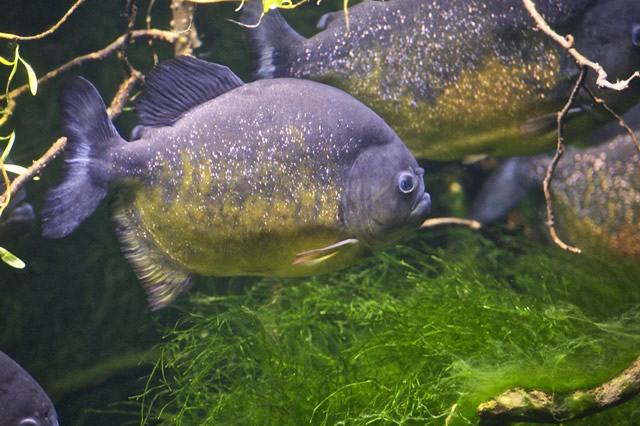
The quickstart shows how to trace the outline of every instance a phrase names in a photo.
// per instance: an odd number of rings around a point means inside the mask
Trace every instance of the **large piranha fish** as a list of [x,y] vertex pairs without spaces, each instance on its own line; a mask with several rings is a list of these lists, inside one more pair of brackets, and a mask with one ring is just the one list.
[[139,123],[134,141],[127,143],[118,133],[107,116],[104,103],[93,85],[80,77],[71,79],[61,98],[62,121],[67,140],[62,183],[48,191],[41,214],[44,237],[62,237],[73,231],[97,206],[111,187],[118,190],[112,205],[113,222],[124,253],[147,292],[151,309],[165,307],[190,286],[195,275],[305,276],[339,270],[388,245],[420,226],[430,209],[430,195],[424,191],[423,170],[399,138],[379,116],[348,94],[326,85],[298,79],[274,79],[245,84],[227,68],[190,57],[180,57],[157,66],[147,78],[136,107]]
[[[276,9],[266,13],[257,27],[249,29],[249,38],[256,57],[256,76],[260,78],[295,77],[327,82],[348,92],[376,111],[398,134],[417,158],[451,160],[484,156],[513,156],[540,153],[553,147],[557,112],[567,99],[579,70],[566,52],[539,30],[520,0],[393,0],[388,1],[366,1],[349,8],[349,32],[342,11],[325,15],[319,23],[323,31],[308,39],[296,34]],[[640,0],[537,0],[536,5],[553,29],[562,34],[572,34],[579,51],[605,68],[611,81],[627,78],[640,67]],[[589,134],[606,117],[593,109],[587,96],[580,98],[571,112],[566,134],[568,138]],[[640,93],[640,78],[624,91],[597,90],[594,85],[595,73],[588,74],[588,85],[621,113],[636,102]],[[259,2],[251,2],[240,19],[246,24],[256,24],[262,12]]]
[[[631,137],[615,122],[588,138],[595,146],[584,149],[568,147],[554,171],[551,188],[554,215],[559,234],[564,241],[580,248],[587,254],[595,255],[605,253],[612,253],[623,258],[640,260],[640,154]],[[546,154],[532,157],[515,157],[504,162],[498,171],[486,181],[474,204],[472,218],[487,224],[499,219],[513,207],[535,186],[540,189],[552,156]],[[624,120],[640,139],[640,104],[623,116]]]

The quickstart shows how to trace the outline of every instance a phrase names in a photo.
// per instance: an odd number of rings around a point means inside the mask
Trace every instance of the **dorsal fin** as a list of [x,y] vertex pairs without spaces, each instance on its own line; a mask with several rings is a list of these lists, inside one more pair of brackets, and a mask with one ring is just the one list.
[[168,126],[174,123],[189,110],[243,84],[242,80],[238,77],[227,67],[188,56],[179,56],[156,66],[145,79],[145,84],[136,104],[136,111],[139,125],[154,127]]

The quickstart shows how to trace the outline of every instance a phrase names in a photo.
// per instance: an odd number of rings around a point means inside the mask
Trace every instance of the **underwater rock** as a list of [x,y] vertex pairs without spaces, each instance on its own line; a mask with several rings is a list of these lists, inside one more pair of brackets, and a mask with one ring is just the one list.
[[68,140],[62,183],[48,192],[41,215],[44,237],[57,238],[71,233],[96,207],[112,185],[119,189],[112,206],[113,222],[124,253],[147,291],[151,310],[166,306],[191,285],[194,275],[234,276],[239,275],[284,276],[305,276],[339,270],[382,248],[420,226],[430,209],[430,195],[424,191],[423,171],[400,139],[378,115],[349,95],[326,85],[298,79],[274,79],[245,84],[226,67],[187,57],[179,57],[158,66],[147,78],[136,108],[139,121],[136,140],[126,144],[108,119],[103,102],[95,88],[83,78],[72,79],[61,98],[63,123]]
[[[567,98],[579,71],[568,54],[539,30],[520,1],[494,0],[458,0],[445,2],[420,0],[393,0],[388,2],[366,1],[349,8],[349,33],[342,10],[327,15],[320,21],[323,31],[308,39],[297,34],[275,9],[262,16],[260,25],[249,29],[249,38],[257,58],[256,75],[261,78],[286,77],[308,78],[332,84],[348,92],[376,111],[398,134],[416,157],[437,160],[452,160],[483,155],[512,156],[539,153],[554,147],[556,113]],[[536,2],[538,9],[557,33],[574,35],[576,48],[587,57],[603,66],[612,81],[627,78],[640,67],[640,3],[635,0],[577,1],[546,0]],[[578,100],[566,132],[568,139],[587,135],[607,118],[592,113],[590,100],[585,96]],[[595,76],[590,73],[587,84],[610,105],[621,112],[637,99],[640,89],[637,79],[627,91],[615,92],[594,88]],[[246,5],[242,20],[245,24],[256,24],[262,11],[261,3]]]
[[0,351],[0,426],[27,426],[31,425],[44,426],[58,426],[57,414],[52,402],[40,385],[17,363],[7,356],[4,352]]
[[[621,134],[617,123],[613,123],[589,139],[593,142],[601,142],[596,146],[584,149],[568,147],[557,165],[552,180],[551,191],[553,199],[553,210],[559,233],[568,242],[593,255],[607,250],[628,258],[640,259],[640,154],[628,132]],[[513,158],[506,161],[495,174],[488,179],[474,203],[472,218],[486,224],[499,219],[520,201],[533,186],[541,186],[552,158],[549,154],[526,158]],[[640,105],[630,110],[624,117],[625,121],[635,132],[636,136],[640,138]]]

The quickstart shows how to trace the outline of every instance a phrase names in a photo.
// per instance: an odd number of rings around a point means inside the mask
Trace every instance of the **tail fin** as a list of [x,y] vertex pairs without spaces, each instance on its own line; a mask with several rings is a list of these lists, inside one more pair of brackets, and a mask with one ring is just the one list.
[[49,190],[45,196],[43,208],[41,212],[42,235],[47,238],[59,238],[67,235],[77,228],[96,208],[107,192],[107,170],[103,165],[106,152],[110,147],[124,142],[111,122],[107,114],[105,105],[96,88],[88,81],[80,77],[72,77],[65,88],[60,99],[63,126],[67,139],[61,183]]
[[255,77],[259,79],[290,76],[287,69],[292,60],[292,48],[301,43],[306,39],[292,29],[276,8],[270,10],[261,17],[263,10],[262,2],[251,2],[245,4],[244,11],[240,19],[242,23],[252,26],[259,22],[257,26],[248,28],[248,37],[255,59]]
[[550,160],[550,156],[544,155],[526,158],[517,157],[509,158],[502,163],[496,172],[489,177],[483,185],[478,195],[474,200],[470,217],[486,225],[490,224],[502,218],[523,199],[525,198],[534,185],[541,184],[544,178],[546,167]]

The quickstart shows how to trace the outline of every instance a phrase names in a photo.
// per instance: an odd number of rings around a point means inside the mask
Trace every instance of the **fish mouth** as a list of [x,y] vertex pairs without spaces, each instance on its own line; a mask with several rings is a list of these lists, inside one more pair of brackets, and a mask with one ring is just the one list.
[[425,192],[420,196],[416,198],[411,212],[409,216],[409,222],[413,225],[420,225],[426,219],[430,212],[431,206],[431,198],[429,193]]

